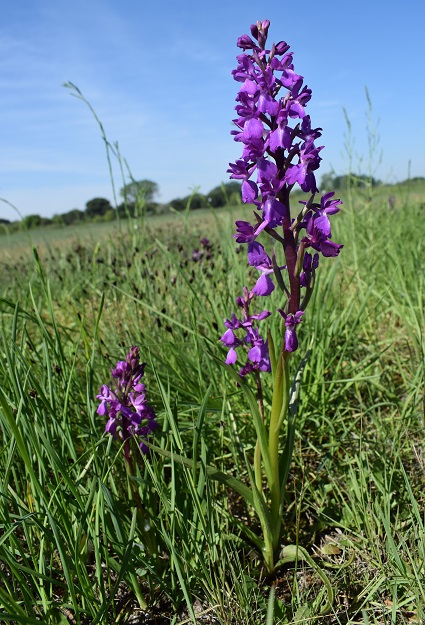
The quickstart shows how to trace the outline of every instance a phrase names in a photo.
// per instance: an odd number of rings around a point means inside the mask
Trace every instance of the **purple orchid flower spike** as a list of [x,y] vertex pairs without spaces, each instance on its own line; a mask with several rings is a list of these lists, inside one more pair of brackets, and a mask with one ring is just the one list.
[[[314,128],[306,109],[312,97],[312,91],[304,82],[304,78],[295,71],[292,52],[285,41],[266,47],[270,22],[264,19],[252,25],[250,34],[243,35],[236,44],[244,52],[237,56],[237,68],[231,73],[240,86],[236,99],[233,139],[242,144],[242,157],[229,165],[230,177],[242,181],[241,193],[243,202],[256,207],[254,224],[244,220],[237,221],[235,238],[238,243],[247,246],[248,264],[259,271],[260,275],[251,291],[247,291],[250,299],[241,298],[245,318],[232,328],[226,321],[227,331],[221,340],[229,349],[226,362],[234,364],[243,343],[254,350],[251,355],[259,354],[260,344],[256,345],[249,305],[255,296],[270,297],[278,287],[287,299],[284,312],[279,310],[285,319],[285,348],[287,352],[294,352],[298,346],[296,327],[300,322],[314,286],[314,273],[318,266],[320,253],[326,257],[336,257],[343,246],[331,240],[331,217],[338,212],[342,203],[330,191],[314,202],[318,190],[315,174],[320,167],[322,146],[315,143],[321,136],[321,128]],[[260,238],[265,236],[271,237],[281,244],[285,260],[277,273],[275,258],[271,261]],[[307,201],[303,201],[304,209],[296,219],[291,217],[290,192],[295,185],[312,197]],[[238,333],[242,326],[248,333],[242,340]],[[255,366],[248,354],[249,365],[245,371]],[[308,252],[308,248],[314,249],[314,255]]]

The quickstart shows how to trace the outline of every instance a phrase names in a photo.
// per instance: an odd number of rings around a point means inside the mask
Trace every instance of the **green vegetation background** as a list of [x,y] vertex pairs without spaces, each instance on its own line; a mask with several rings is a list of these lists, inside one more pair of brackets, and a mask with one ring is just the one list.
[[[299,333],[300,349],[293,362],[294,370],[311,342],[311,355],[303,375],[294,461],[291,470],[284,540],[305,546],[330,575],[336,598],[330,614],[319,617],[324,595],[321,580],[302,563],[279,570],[274,578],[266,578],[257,552],[240,538],[239,522],[255,527],[255,518],[232,493],[206,477],[153,454],[149,463],[139,458],[137,487],[160,541],[160,565],[145,551],[119,449],[103,433],[105,423],[96,413],[98,388],[110,379],[110,368],[136,343],[147,363],[146,384],[160,423],[156,443],[173,452],[197,458],[246,479],[245,468],[237,453],[240,442],[251,455],[255,433],[241,392],[211,356],[226,357],[219,339],[243,285],[253,285],[256,271],[247,267],[245,251],[232,240],[234,220],[250,213],[249,206],[195,211],[66,229],[48,228],[6,235],[1,241],[0,365],[0,623],[217,623],[225,625],[269,623],[422,623],[425,617],[424,427],[425,189],[421,181],[394,187],[347,188],[343,192],[344,208],[333,223],[333,239],[346,246],[334,263],[321,262],[318,286]],[[149,611],[141,612],[140,594],[148,599]],[[271,307],[279,305],[279,293],[273,293]],[[265,402],[270,400],[270,387],[265,383]],[[207,236],[209,248],[200,242]]]

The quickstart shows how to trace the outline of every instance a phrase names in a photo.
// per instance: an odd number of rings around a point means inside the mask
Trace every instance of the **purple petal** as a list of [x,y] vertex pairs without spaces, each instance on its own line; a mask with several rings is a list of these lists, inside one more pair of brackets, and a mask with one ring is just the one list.
[[233,330],[241,327],[241,323],[234,313],[232,313],[232,315],[231,320],[227,319],[226,321],[225,319],[224,325],[228,328]]
[[291,352],[295,351],[298,347],[298,342],[297,335],[295,329],[296,328],[286,328],[285,335],[285,349],[286,351]]
[[285,69],[282,74],[281,81],[284,87],[288,88],[286,89],[291,89],[302,77],[296,74],[293,70],[289,69]]
[[255,241],[248,243],[248,261],[251,266],[256,266],[261,264],[267,261],[269,257],[265,251],[263,246],[259,243]]
[[251,362],[256,363],[260,362],[260,361],[262,357],[262,352],[260,346],[255,346],[250,349],[248,353],[248,357]]
[[329,241],[324,241],[320,243],[319,247],[319,251],[326,257],[334,257],[338,256],[340,251],[343,246],[342,244],[338,244],[328,240]]
[[258,100],[258,110],[262,113],[269,114],[270,116],[274,116],[278,113],[279,105],[268,93],[262,92]]
[[322,214],[322,215],[314,218],[314,227],[325,235],[325,237],[329,237],[331,233],[331,226],[330,221],[326,214]]
[[268,222],[274,222],[281,223],[281,218],[284,218],[287,214],[287,210],[284,204],[275,198],[269,197],[264,204],[263,215],[264,219]]
[[237,360],[237,354],[236,350],[232,347],[229,351],[225,362],[229,365],[235,364]]
[[111,417],[108,421],[105,427],[105,433],[110,433],[108,434],[112,435],[115,439],[117,426],[117,422],[116,418]]
[[292,144],[292,129],[287,126],[279,125],[276,129],[271,132],[269,136],[269,147],[273,152],[280,148],[289,150]]
[[252,39],[246,34],[245,34],[238,38],[237,42],[237,46],[243,49],[243,50],[250,49],[258,49],[258,47]]
[[305,166],[301,163],[290,166],[285,174],[285,181],[290,185],[291,185],[297,182],[300,186],[304,183],[306,175],[306,170]]
[[235,224],[237,228],[237,233],[232,237],[235,238],[237,242],[242,243],[246,243],[252,241],[256,236],[254,228],[249,222],[241,221],[236,221]]
[[242,184],[242,201],[245,203],[253,203],[257,199],[258,195],[258,190],[257,186],[253,181],[249,180],[244,180]]
[[264,274],[260,276],[251,292],[259,296],[268,296],[273,292],[275,288],[274,284],[269,275]]
[[104,416],[108,413],[107,402],[104,400],[103,400],[96,411],[98,415]]
[[276,164],[270,161],[265,158],[261,158],[258,162],[258,169],[257,167],[258,175],[258,183],[266,182],[270,182],[278,173]]
[[256,315],[252,315],[252,318],[256,319],[259,321],[263,320],[271,315],[271,312],[266,310],[265,310],[260,313]]
[[243,138],[243,142],[249,143],[254,140],[254,141],[262,138],[264,130],[263,123],[257,119],[253,118],[248,120],[244,127],[243,133],[242,134]]
[[253,80],[248,79],[246,80],[245,80],[241,87],[239,91],[239,93],[244,93],[244,92],[250,95],[254,95],[258,90],[258,86],[257,85]]
[[232,329],[228,329],[225,333],[221,338],[222,343],[227,346],[232,347],[236,345],[238,340],[235,335]]

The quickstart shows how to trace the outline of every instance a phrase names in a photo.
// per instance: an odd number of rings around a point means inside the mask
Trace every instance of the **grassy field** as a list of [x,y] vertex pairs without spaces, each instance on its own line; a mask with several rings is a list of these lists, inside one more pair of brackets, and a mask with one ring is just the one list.
[[[257,271],[247,268],[246,255],[232,239],[233,223],[247,208],[150,219],[143,224],[100,224],[71,229],[37,231],[0,237],[0,270],[2,274],[0,364],[0,622],[65,624],[130,623],[198,623],[226,625],[287,623],[416,625],[425,622],[424,376],[425,280],[425,188],[411,185],[345,194],[344,208],[333,222],[333,239],[345,245],[337,260],[321,263],[318,283],[299,332],[300,347],[291,364],[293,374],[309,348],[299,399],[294,456],[289,478],[283,542],[304,546],[317,566],[300,561],[284,565],[268,576],[254,544],[247,544],[240,525],[258,529],[251,509],[227,487],[208,477],[206,464],[248,481],[246,467],[238,451],[241,445],[251,458],[256,438],[247,402],[229,374],[213,358],[224,360],[226,352],[219,340],[243,285],[253,286]],[[111,380],[110,369],[136,344],[146,365],[145,383],[159,423],[154,443],[170,455],[139,456],[133,479],[126,474],[119,445],[104,433],[105,419],[96,413],[99,388]],[[325,611],[327,589],[317,569],[324,570],[335,597]],[[178,454],[200,462],[198,471],[176,460]],[[265,378],[264,401],[270,403],[271,386]],[[279,293],[272,293],[273,305],[279,306]],[[147,535],[156,543],[150,550]],[[143,504],[143,519],[136,500]]]

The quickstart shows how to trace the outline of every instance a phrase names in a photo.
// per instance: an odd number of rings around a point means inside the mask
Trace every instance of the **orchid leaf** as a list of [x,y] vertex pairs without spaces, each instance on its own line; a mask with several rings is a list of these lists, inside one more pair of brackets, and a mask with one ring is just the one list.
[[289,409],[287,415],[287,427],[285,447],[279,463],[280,489],[281,497],[281,507],[283,504],[285,493],[294,447],[296,426],[296,418],[298,403],[298,399],[302,376],[306,365],[311,353],[310,347],[300,364],[292,384],[289,400]]
[[253,419],[255,428],[261,449],[261,454],[264,462],[264,466],[268,482],[270,483],[273,474],[272,471],[267,435],[266,431],[255,396],[247,383],[231,366],[226,364],[211,353],[211,357],[225,369],[229,374],[238,384],[243,391],[248,401]]
[[334,592],[329,578],[321,568],[304,548],[298,545],[286,545],[281,552],[281,558],[276,565],[276,569],[285,564],[298,561],[305,561],[317,574],[323,582],[327,593],[327,601],[320,611],[320,615],[324,615],[330,612],[334,599]]
[[[227,486],[242,496],[247,503],[255,507],[252,493],[250,489],[240,480],[218,469],[207,464],[204,468],[209,477]],[[151,450],[159,454],[193,470],[194,465],[194,461],[179,454],[173,453],[156,446],[149,443],[146,443]],[[199,461],[197,464],[198,469],[202,466]]]

